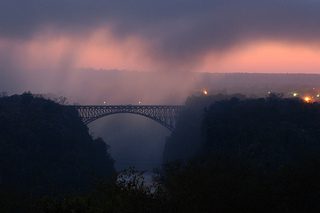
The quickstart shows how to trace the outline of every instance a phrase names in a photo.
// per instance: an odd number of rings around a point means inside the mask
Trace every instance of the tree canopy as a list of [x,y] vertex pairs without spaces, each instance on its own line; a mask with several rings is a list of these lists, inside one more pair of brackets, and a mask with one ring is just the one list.
[[[163,184],[171,198],[168,203],[176,208],[178,212],[316,212],[320,210],[320,189],[320,105],[316,103],[306,103],[297,99],[288,99],[272,96],[265,98],[248,98],[226,97],[218,100],[217,97],[200,97],[192,99],[177,126],[176,130],[169,139],[167,143],[167,149],[173,146],[173,150],[165,150],[173,156],[179,147],[188,147],[195,151],[181,162],[169,165],[164,176]],[[194,107],[196,103],[201,103],[196,99],[203,99],[201,106]],[[205,100],[216,99],[209,104]],[[197,131],[196,137],[189,136]],[[197,115],[197,120],[193,119]]]
[[97,179],[102,178],[110,177],[114,171],[113,165],[113,161],[108,153],[108,147],[101,138],[93,139],[88,132],[88,128],[83,124],[78,115],[76,110],[71,107],[63,106],[51,101],[39,97],[35,97],[29,93],[5,97],[0,97],[0,185],[2,191],[23,193],[35,195],[51,195],[86,191]]

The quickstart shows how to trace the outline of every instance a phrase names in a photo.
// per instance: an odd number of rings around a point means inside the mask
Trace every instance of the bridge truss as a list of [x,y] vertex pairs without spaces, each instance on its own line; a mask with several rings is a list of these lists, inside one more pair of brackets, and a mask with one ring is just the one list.
[[175,128],[177,116],[181,110],[182,106],[176,105],[94,105],[90,106],[89,105],[85,106],[74,106],[77,110],[82,120],[86,125],[98,119],[109,115],[121,113],[128,113],[141,115],[151,119],[159,123],[171,131]]

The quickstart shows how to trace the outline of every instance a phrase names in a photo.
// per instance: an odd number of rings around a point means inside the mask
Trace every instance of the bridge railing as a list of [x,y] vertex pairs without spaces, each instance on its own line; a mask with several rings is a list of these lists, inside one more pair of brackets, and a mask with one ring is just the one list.
[[177,117],[181,110],[183,106],[179,105],[73,105],[78,111],[80,116],[85,124],[88,124],[98,119],[112,114],[125,113],[129,113],[141,115],[149,118],[159,123],[167,128],[172,131],[175,127]]

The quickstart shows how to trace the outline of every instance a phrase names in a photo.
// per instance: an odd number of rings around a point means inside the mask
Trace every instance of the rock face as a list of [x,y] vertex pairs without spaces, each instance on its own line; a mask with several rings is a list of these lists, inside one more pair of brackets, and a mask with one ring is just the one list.
[[240,100],[245,98],[245,96],[239,94],[231,95],[227,95],[217,94],[219,95],[203,96],[192,96],[188,98],[183,109],[178,118],[176,128],[168,138],[165,145],[164,154],[163,153],[165,163],[172,161],[181,160],[186,160],[194,157],[199,154],[203,148],[205,141],[204,133],[203,128],[203,123],[205,116],[205,112],[209,107],[209,106],[218,101],[225,100],[233,98],[237,98]]
[[[170,197],[176,212],[239,212],[319,212],[320,206],[319,200],[320,176],[320,103],[305,103],[301,100],[281,98],[275,95],[271,95],[267,98],[251,98],[243,99],[226,97],[223,101],[213,97],[193,98],[186,104],[187,108],[178,123],[177,127],[168,140],[165,155],[170,160],[177,156],[186,162],[176,162],[168,165],[163,182]],[[207,105],[205,100],[212,103]]]
[[3,190],[17,191],[19,192],[36,194],[57,194],[84,191],[90,187],[96,180],[110,177],[114,171],[113,162],[107,151],[108,147],[102,139],[93,139],[88,132],[88,128],[82,123],[75,110],[58,104],[51,101],[28,94],[23,94],[0,98],[0,183]]
[[305,103],[299,99],[282,98],[275,96],[271,96],[266,98],[251,99],[235,95],[237,96],[230,96],[192,97],[187,101],[184,111],[178,120],[177,127],[167,141],[164,156],[165,161],[184,160],[192,158],[203,154],[229,156],[247,155],[251,157],[256,156],[256,161],[269,159],[268,163],[275,165],[271,161],[286,163],[291,162],[304,153],[308,154],[320,152],[320,148],[319,144],[320,136],[318,129],[320,122],[320,103]]

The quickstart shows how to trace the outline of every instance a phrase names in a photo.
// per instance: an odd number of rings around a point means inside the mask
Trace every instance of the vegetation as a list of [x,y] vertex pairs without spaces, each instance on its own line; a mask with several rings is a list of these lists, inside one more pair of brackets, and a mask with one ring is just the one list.
[[175,131],[171,135],[167,140],[164,152],[164,162],[170,162],[178,160],[183,161],[191,158],[196,156],[203,147],[204,140],[205,140],[203,132],[203,120],[205,116],[204,114],[208,107],[212,104],[218,101],[227,100],[231,98],[237,98],[241,100],[245,98],[245,96],[238,94],[230,96],[219,94],[218,95],[206,96],[192,96],[188,98],[185,104],[184,109],[181,113],[178,119]]
[[[153,185],[146,184],[142,173],[131,169],[120,174],[111,181],[103,181],[97,182],[95,189],[84,193],[77,193],[60,196],[49,196],[27,200],[30,212],[125,212],[181,212],[185,213],[190,212],[279,212],[283,213],[308,212],[320,212],[320,106],[316,103],[307,103],[294,99],[286,99],[273,95],[267,98],[250,99],[240,95],[232,96],[225,96],[219,95],[207,97],[192,97],[188,99],[186,107],[179,119],[177,128],[168,139],[165,152],[166,160],[171,162],[162,168]],[[100,165],[111,165],[104,157],[97,158],[97,154],[89,157],[97,163],[97,171],[102,171]],[[46,169],[44,174],[36,172],[34,178],[48,178],[46,173],[51,171]],[[21,132],[21,126],[13,128],[27,140],[28,133]],[[11,155],[9,166],[14,164],[14,168],[19,168]],[[72,172],[74,168],[84,168],[75,163],[68,168]],[[7,97],[8,101],[15,98],[19,100],[30,96]],[[81,187],[84,182],[77,182],[76,175],[75,180],[76,188]],[[85,128],[82,138],[87,134],[86,128],[79,124],[79,128]],[[80,151],[78,159],[83,159],[84,154]],[[54,105],[62,111],[69,109]],[[63,123],[69,124],[67,115]],[[30,148],[32,154],[37,146]],[[38,159],[47,159],[40,155]],[[33,119],[33,122],[40,122],[40,120]],[[14,170],[18,175],[20,170]],[[2,204],[9,204],[8,200]],[[12,150],[21,150],[19,147]],[[31,97],[34,102],[38,100]],[[58,131],[54,129],[47,132]],[[94,152],[99,153],[100,148]],[[91,140],[91,144],[97,143]],[[59,181],[53,184],[59,185]]]
[[[196,139],[201,144],[193,156],[193,159],[185,163],[169,166],[163,181],[164,186],[170,195],[172,204],[182,212],[315,212],[320,210],[320,133],[319,129],[320,123],[320,107],[318,103],[310,104],[294,99],[285,99],[272,95],[268,98],[252,99],[227,98],[223,100],[216,100],[210,105],[202,105],[203,111],[194,111],[202,115],[201,123],[191,124],[201,127],[201,132]],[[177,147],[181,147],[196,143],[193,138],[183,133],[191,131],[186,118],[180,118],[185,120],[179,123],[177,130],[168,141]],[[197,98],[192,99],[199,103]]]
[[107,153],[108,147],[101,138],[93,140],[89,134],[87,128],[80,119],[75,109],[57,104],[52,101],[26,94],[0,98],[0,193],[9,200],[16,200],[8,197],[27,198],[44,196],[61,196],[67,194],[78,194],[89,190],[96,180],[110,178],[114,172],[113,161]]

